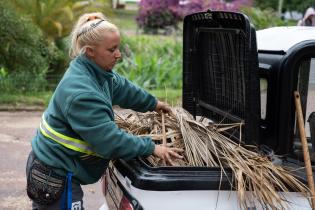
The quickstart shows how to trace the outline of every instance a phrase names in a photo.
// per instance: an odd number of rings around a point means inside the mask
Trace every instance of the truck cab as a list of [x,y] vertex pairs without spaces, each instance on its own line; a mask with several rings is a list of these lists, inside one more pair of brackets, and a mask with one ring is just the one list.
[[[282,155],[277,164],[281,164],[299,168],[303,167],[300,142],[296,124],[293,91],[298,90],[301,96],[303,113],[306,120],[315,109],[314,101],[315,97],[315,28],[307,27],[279,27],[262,30],[256,32],[245,15],[238,13],[218,11],[207,11],[187,16],[184,21],[183,80],[183,107],[196,117],[202,116],[217,122],[245,122],[244,133],[241,140],[237,131],[228,134],[231,138],[246,144],[263,145],[271,155]],[[103,180],[103,191],[107,201],[100,209],[134,209],[156,210],[160,209],[185,210],[197,209],[240,210],[237,199],[237,194],[229,182],[234,176],[227,168],[226,173],[223,177],[220,168],[214,167],[152,167],[142,158],[137,158],[129,161],[118,159],[109,166]],[[311,209],[309,202],[297,192],[281,192],[289,202],[290,208],[302,210]],[[304,170],[298,172],[302,181],[307,182]],[[311,132],[308,131],[309,146],[312,150]],[[247,209],[260,209],[254,202],[252,206]],[[308,123],[305,123],[307,131],[309,129]]]
[[[262,141],[280,155],[291,155],[296,158],[300,159],[301,150],[298,130],[296,124],[293,90],[298,90],[301,97],[301,103],[305,122],[308,120],[312,112],[315,111],[315,88],[315,28],[311,27],[277,27],[263,30],[257,32],[259,67],[260,86],[261,92],[261,115],[260,132]],[[311,135],[309,123],[305,124],[307,136],[311,143]]]

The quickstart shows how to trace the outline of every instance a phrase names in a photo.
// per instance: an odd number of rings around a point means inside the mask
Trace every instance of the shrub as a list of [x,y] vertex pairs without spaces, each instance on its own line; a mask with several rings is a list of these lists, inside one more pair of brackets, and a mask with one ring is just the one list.
[[48,69],[48,51],[47,47],[40,30],[32,24],[32,21],[25,19],[21,18],[13,9],[9,4],[8,1],[0,1],[0,55],[0,67],[4,67],[10,70],[9,74],[10,73],[15,72],[21,72],[26,71],[35,74],[39,73],[44,72]]
[[160,28],[162,29],[168,26],[172,26],[176,28],[179,21],[183,20],[183,18],[187,15],[197,12],[209,10],[209,9],[214,10],[239,11],[242,6],[250,6],[253,2],[250,0],[236,0],[227,2],[220,0],[214,0],[210,1],[206,0],[191,0],[184,4],[179,4],[179,0],[141,0],[139,7],[139,11],[138,15],[136,19],[139,27],[144,29],[145,33],[151,29],[156,29]]
[[2,67],[1,69],[0,67],[0,89],[1,93],[20,93],[35,92],[39,92],[44,91],[47,85],[47,82],[45,78],[45,74],[44,73],[40,73],[36,74],[28,72],[15,72],[7,73],[10,72],[6,69]]
[[139,27],[145,29],[143,30],[148,31],[151,29],[159,29],[159,28],[163,29],[168,26],[172,26],[176,28],[178,23],[179,22],[181,18],[177,15],[177,13],[174,8],[178,5],[179,0],[142,0],[139,4],[139,12],[137,17],[136,18],[137,23]]
[[52,75],[62,75],[65,71],[68,65],[70,60],[68,52],[68,46],[67,39],[65,38],[58,40],[58,43],[54,42],[51,42],[48,47],[49,55],[49,69],[47,73],[49,77]]

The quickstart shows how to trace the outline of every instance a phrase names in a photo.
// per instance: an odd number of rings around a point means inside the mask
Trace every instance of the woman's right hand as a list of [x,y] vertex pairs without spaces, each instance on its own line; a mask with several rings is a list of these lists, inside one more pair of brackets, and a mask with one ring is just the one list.
[[164,163],[168,163],[173,166],[174,165],[175,165],[173,161],[172,162],[172,157],[175,158],[182,159],[183,157],[183,156],[179,154],[183,152],[183,150],[182,149],[176,148],[172,148],[161,145],[155,145],[155,147],[153,155],[160,158],[163,162]]

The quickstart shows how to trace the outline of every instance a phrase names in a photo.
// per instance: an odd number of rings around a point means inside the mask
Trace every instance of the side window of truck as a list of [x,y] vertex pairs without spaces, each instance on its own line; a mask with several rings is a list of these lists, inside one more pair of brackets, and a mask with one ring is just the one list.
[[[311,136],[310,131],[310,126],[308,122],[311,113],[315,111],[315,58],[308,58],[310,59],[303,60],[301,63],[299,71],[298,80],[298,91],[300,92],[301,98],[301,102],[303,113],[305,113],[304,117],[305,123],[306,136],[309,137]],[[297,131],[297,126],[295,126],[295,135],[299,135]]]
[[[306,112],[306,119],[307,121],[311,113],[315,111],[315,58],[312,58],[310,64],[310,71],[309,75],[308,92],[307,101]],[[308,129],[307,134],[311,135],[310,134],[309,123],[305,123],[307,124],[307,131]]]
[[[297,90],[299,91],[300,95],[302,110],[304,114],[305,127],[306,135],[308,142],[310,148],[312,144],[312,150],[309,151],[315,151],[313,144],[314,138],[312,141],[311,138],[310,125],[308,119],[311,113],[315,111],[315,103],[314,105],[315,99],[315,58],[309,58],[304,60],[300,63],[299,68],[298,79]],[[298,130],[297,121],[295,118],[294,137],[293,150],[295,155],[302,158],[302,147],[300,141],[300,135]]]

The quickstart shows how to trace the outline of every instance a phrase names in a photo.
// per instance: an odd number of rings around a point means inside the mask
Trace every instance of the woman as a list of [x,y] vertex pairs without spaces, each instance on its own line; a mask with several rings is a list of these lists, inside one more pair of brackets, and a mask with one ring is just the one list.
[[89,184],[97,182],[106,169],[109,160],[118,158],[129,159],[138,156],[147,156],[152,154],[171,164],[173,158],[183,158],[180,154],[181,150],[174,148],[169,148],[154,144],[151,138],[147,137],[140,138],[129,134],[119,129],[114,121],[113,105],[118,105],[123,108],[128,108],[142,112],[151,111],[162,112],[170,112],[170,108],[165,104],[161,102],[144,90],[138,87],[112,70],[117,61],[122,57],[119,50],[120,36],[117,27],[105,19],[104,15],[100,13],[90,13],[80,17],[72,32],[70,55],[73,59],[67,71],[57,87],[46,110],[43,114],[39,129],[32,143],[32,151],[28,159],[27,168],[27,193],[33,201],[33,209],[71,209],[74,205],[76,209],[83,209],[81,184]]

